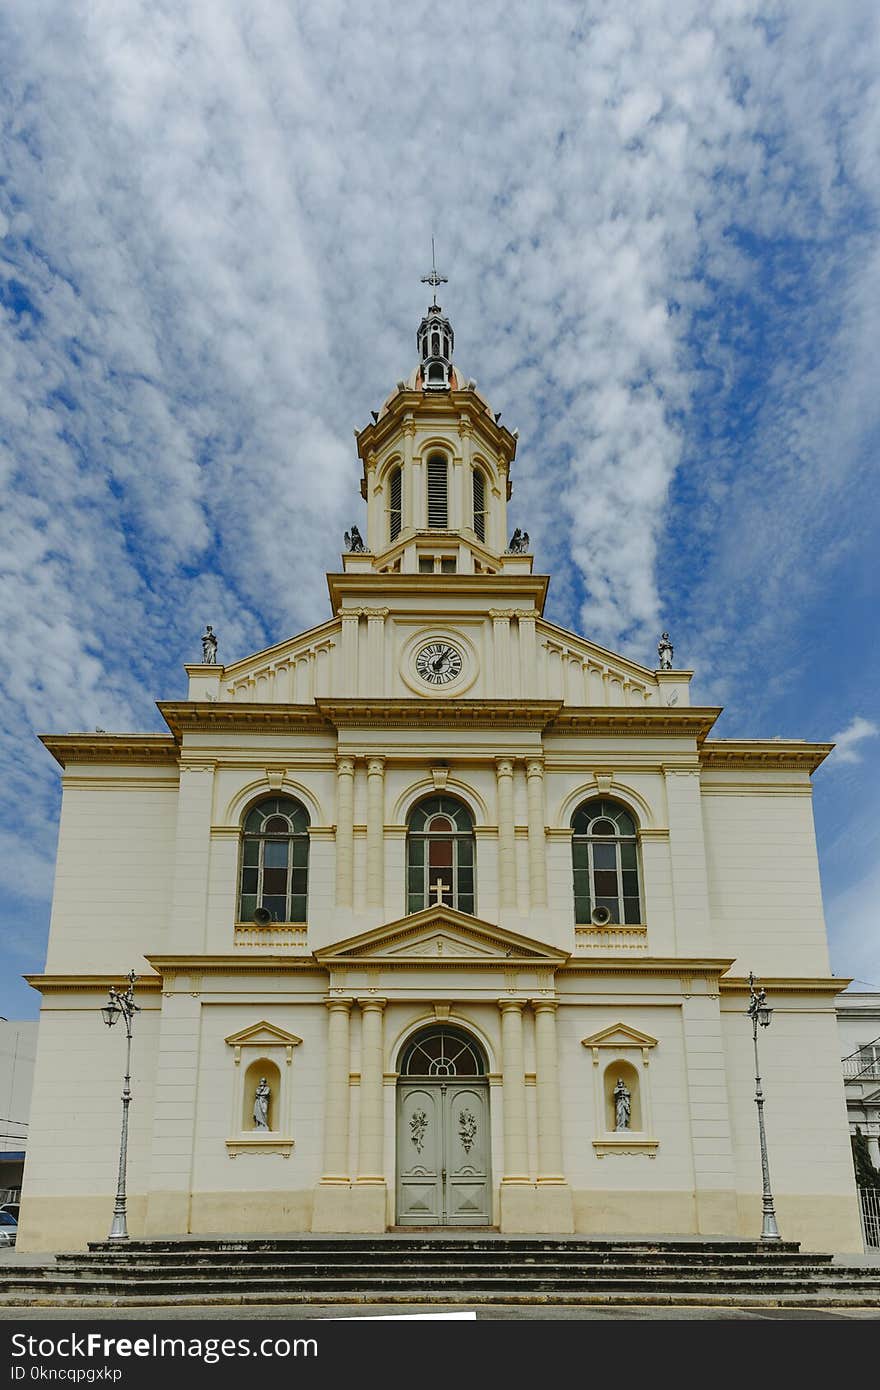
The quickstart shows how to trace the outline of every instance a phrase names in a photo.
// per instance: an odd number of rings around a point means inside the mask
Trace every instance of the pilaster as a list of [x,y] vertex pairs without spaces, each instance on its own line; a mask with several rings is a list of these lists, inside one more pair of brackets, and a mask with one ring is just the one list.
[[509,758],[496,758],[496,771],[498,807],[499,855],[499,898],[502,908],[515,908],[517,904],[516,879],[514,804],[513,793],[513,760]]
[[339,757],[336,764],[337,782],[336,841],[336,906],[352,907],[353,903],[354,842],[353,837],[354,813],[354,760],[349,757]]
[[547,900],[544,788],[544,768],[543,759],[529,759],[526,763],[530,883],[530,900],[533,908],[546,906]]
[[367,907],[384,907],[384,783],[385,761],[384,757],[370,757],[367,766]]

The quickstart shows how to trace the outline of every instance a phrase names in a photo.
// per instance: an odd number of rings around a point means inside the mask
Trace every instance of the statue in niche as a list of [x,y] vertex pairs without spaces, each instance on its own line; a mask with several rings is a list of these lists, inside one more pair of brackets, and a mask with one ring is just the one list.
[[265,1077],[261,1077],[256,1090],[253,1111],[254,1125],[256,1129],[268,1130],[268,1113],[271,1090]]
[[659,669],[666,670],[672,669],[674,650],[673,646],[669,638],[669,632],[663,632],[658,647]]
[[615,1131],[624,1131],[630,1129],[631,1105],[631,1095],[622,1078],[618,1078],[613,1094],[615,1111]]
[[211,625],[207,625],[205,634],[201,638],[203,650],[203,664],[216,664],[218,642]]

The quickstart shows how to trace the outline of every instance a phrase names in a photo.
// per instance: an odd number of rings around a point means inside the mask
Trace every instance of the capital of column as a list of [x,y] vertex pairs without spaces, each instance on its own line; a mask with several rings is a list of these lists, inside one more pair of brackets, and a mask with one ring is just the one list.
[[513,777],[514,763],[512,758],[501,757],[495,759],[496,769],[498,777]]
[[355,609],[339,609],[338,615],[342,621],[357,622],[361,615],[362,611],[359,607]]
[[503,1013],[511,1011],[522,1012],[525,1006],[526,1001],[524,999],[504,998],[499,998],[498,1003],[499,1010]]
[[389,616],[390,610],[388,607],[365,607],[360,610],[368,619],[374,619],[383,620]]
[[558,1001],[554,999],[541,998],[533,999],[529,1001],[535,1013],[546,1012],[556,1012],[558,1007]]
[[365,1013],[375,1011],[382,1012],[387,1004],[387,999],[371,996],[366,997],[359,997],[357,1001],[361,1011]]
[[544,762],[543,758],[531,758],[526,761],[526,772],[527,778],[543,778],[544,774]]
[[351,757],[345,756],[343,757],[338,757],[336,761],[337,776],[353,776],[355,769],[355,760]]
[[412,413],[407,413],[404,418],[401,428],[401,433],[406,437],[412,438],[415,436],[417,427]]
[[368,776],[380,776],[384,775],[386,760],[384,757],[370,757],[367,762],[367,770]]
[[354,1001],[350,998],[336,997],[326,997],[323,1001],[329,1012],[339,1011],[350,1012]]

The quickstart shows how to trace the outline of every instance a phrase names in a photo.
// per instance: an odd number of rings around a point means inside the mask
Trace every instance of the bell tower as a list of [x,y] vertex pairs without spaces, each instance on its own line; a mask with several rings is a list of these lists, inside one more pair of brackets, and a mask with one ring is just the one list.
[[507,506],[512,490],[510,471],[516,452],[518,432],[507,430],[475,384],[454,362],[454,331],[436,298],[437,286],[446,280],[435,268],[422,280],[432,287],[433,298],[417,328],[418,363],[406,379],[401,379],[367,426],[354,432],[363,469],[361,494],[367,504],[366,549],[353,550],[344,556],[345,572],[463,574],[531,573],[532,558],[519,532],[515,544],[509,545]]

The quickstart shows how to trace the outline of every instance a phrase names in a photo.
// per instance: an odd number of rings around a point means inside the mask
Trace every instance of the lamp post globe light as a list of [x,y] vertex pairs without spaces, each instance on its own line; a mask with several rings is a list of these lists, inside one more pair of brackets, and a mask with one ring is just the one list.
[[756,1089],[755,1098],[758,1114],[763,1186],[763,1215],[761,1239],[769,1241],[780,1239],[775,1213],[771,1188],[763,1112],[764,1100],[759,1068],[757,1038],[759,1024],[763,1029],[769,1026],[773,1011],[767,1003],[764,989],[756,990],[754,975],[750,972],[749,978],[750,996],[748,1015],[752,1019]]
[[124,1019],[126,1031],[126,1064],[122,1100],[122,1120],[117,1187],[112,1223],[108,1239],[113,1240],[128,1240],[126,1212],[126,1177],[128,1122],[128,1113],[131,1100],[130,1084],[132,1028],[133,1016],[140,1008],[134,1003],[133,992],[137,977],[133,969],[127,977],[128,985],[125,990],[109,987],[108,1003],[100,1010],[106,1025],[112,1028],[120,1018]]

